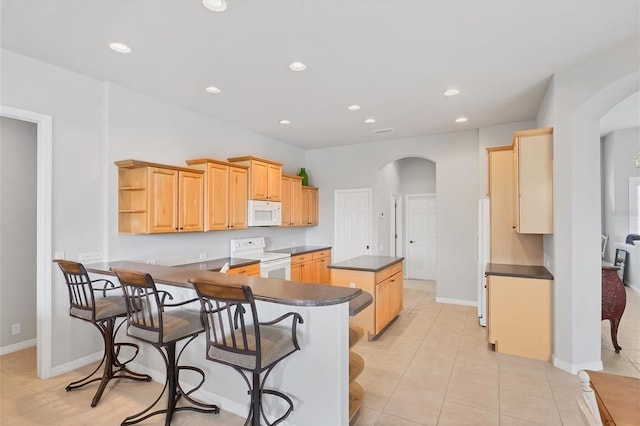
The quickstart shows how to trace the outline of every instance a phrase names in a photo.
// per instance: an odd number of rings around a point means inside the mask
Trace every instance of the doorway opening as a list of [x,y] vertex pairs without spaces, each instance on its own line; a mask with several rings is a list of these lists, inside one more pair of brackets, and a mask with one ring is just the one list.
[[36,175],[36,316],[37,377],[45,379],[51,377],[52,363],[52,297],[51,292],[52,270],[52,225],[52,127],[52,116],[37,113],[6,106],[0,106],[0,116],[37,124],[36,139],[37,170]]

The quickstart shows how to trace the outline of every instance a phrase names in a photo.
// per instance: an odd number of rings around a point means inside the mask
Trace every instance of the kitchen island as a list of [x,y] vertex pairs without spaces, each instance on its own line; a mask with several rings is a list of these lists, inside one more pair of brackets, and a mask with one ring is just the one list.
[[[295,408],[288,420],[293,424],[316,425],[347,425],[349,421],[349,313],[361,311],[372,299],[358,289],[321,286],[299,282],[238,275],[223,274],[189,267],[172,267],[122,261],[86,265],[88,272],[113,279],[112,268],[125,268],[150,273],[160,289],[169,291],[174,297],[173,303],[195,298],[196,294],[188,279],[211,280],[225,284],[248,285],[253,291],[261,320],[266,321],[290,311],[299,312],[305,323],[298,326],[298,339],[301,344],[301,351],[284,360],[274,371],[266,384],[284,392],[294,400]],[[195,396],[212,403],[216,403],[224,410],[243,416],[248,414],[249,402],[246,386],[239,375],[231,368],[205,360],[205,338],[202,334],[186,349],[182,357],[184,364],[196,365],[205,371],[207,379],[203,387]],[[157,353],[144,345],[134,368],[150,375],[157,381],[164,381],[163,365]],[[282,406],[272,406],[273,401],[267,398],[264,411],[277,413]],[[199,302],[186,306],[200,310]],[[122,335],[118,339],[128,339]],[[183,379],[189,381],[188,375]]]
[[336,286],[361,289],[371,294],[374,302],[357,315],[351,318],[350,323],[354,326],[362,327],[370,339],[382,332],[402,310],[403,304],[403,270],[402,265],[403,257],[376,256],[361,256],[329,265],[331,273],[331,285]]

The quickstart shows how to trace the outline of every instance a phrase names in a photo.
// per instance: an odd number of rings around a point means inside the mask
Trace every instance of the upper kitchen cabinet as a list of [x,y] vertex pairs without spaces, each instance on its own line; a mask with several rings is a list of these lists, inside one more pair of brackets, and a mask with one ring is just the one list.
[[187,160],[187,164],[205,172],[205,230],[210,231],[247,228],[248,174],[248,166],[240,165],[207,158]]
[[515,216],[516,202],[516,183],[514,179],[514,171],[513,150],[511,146],[500,146],[487,149],[488,157],[488,191],[490,202],[490,262],[502,264],[542,265],[544,255],[542,234],[522,234],[517,232],[513,220]]
[[195,232],[204,230],[204,180],[203,171],[134,160],[124,160],[115,162],[118,167],[118,225],[120,233],[131,234],[165,233],[176,232]]
[[318,188],[309,186],[302,186],[302,219],[303,225],[309,226],[318,225]]
[[553,129],[549,128],[538,129],[515,132],[513,139],[513,149],[514,177],[516,194],[515,198],[516,202],[514,211],[515,215],[514,220],[516,232],[524,234],[553,234]]
[[281,226],[301,226],[306,225],[302,218],[302,177],[298,176],[282,174],[282,219]]
[[229,158],[229,162],[248,166],[249,174],[249,199],[255,200],[276,201],[281,201],[282,187],[282,164],[270,160],[249,156]]

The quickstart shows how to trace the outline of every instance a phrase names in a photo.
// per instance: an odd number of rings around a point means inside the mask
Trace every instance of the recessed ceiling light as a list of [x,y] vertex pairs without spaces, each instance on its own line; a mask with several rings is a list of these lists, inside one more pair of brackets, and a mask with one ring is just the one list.
[[203,5],[208,9],[214,12],[222,12],[226,10],[227,8],[227,4],[225,0],[203,0]]
[[376,120],[372,118],[369,118],[364,120],[364,123],[368,124],[372,124],[376,122]]
[[449,89],[444,92],[444,96],[449,97],[458,95],[461,92],[457,89]]
[[113,50],[119,53],[129,53],[132,51],[130,47],[122,43],[115,42],[109,44],[109,47]]
[[205,89],[208,93],[214,94],[218,94],[221,93],[221,90],[218,88],[214,86],[210,86]]
[[466,117],[460,117],[455,120],[456,123],[464,123],[468,121],[468,118]]
[[306,65],[300,62],[294,62],[290,64],[289,67],[292,71],[302,71],[306,69]]
[[358,105],[350,105],[348,108],[348,110],[353,111],[361,110],[359,109],[362,108]]
[[288,125],[292,123],[288,120],[284,119],[282,120],[281,120],[278,122],[282,125]]

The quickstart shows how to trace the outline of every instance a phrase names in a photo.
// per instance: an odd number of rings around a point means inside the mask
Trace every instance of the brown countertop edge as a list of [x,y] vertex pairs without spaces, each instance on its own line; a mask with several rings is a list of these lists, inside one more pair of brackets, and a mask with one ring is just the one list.
[[208,260],[185,264],[175,265],[174,267],[183,269],[211,271],[219,272],[225,263],[229,263],[229,268],[241,267],[260,263],[260,261],[255,259],[232,258],[224,258]]
[[355,316],[367,307],[373,303],[373,298],[371,294],[363,290],[362,293],[349,301],[349,316]]
[[355,270],[369,272],[378,272],[390,266],[403,261],[404,257],[378,256],[374,256],[364,255],[329,265],[328,268],[337,269]]
[[[185,288],[193,288],[190,279],[198,279],[214,281],[221,284],[246,285],[252,289],[255,299],[263,301],[287,305],[313,307],[334,305],[349,302],[364,293],[359,289],[275,279],[255,277],[191,269],[180,268],[125,261],[113,261],[113,262],[85,264],[87,271],[107,275],[115,275],[111,268],[120,268],[134,270],[149,273],[156,283]],[[361,298],[360,302],[355,302],[355,307],[364,302]]]
[[279,249],[273,250],[266,250],[269,252],[290,254],[292,256],[305,254],[325,250],[332,248],[329,246],[310,246],[304,245],[306,246],[299,246],[288,248]]
[[535,279],[555,280],[553,276],[544,266],[526,265],[506,264],[488,263],[485,271],[485,275],[504,276]]

